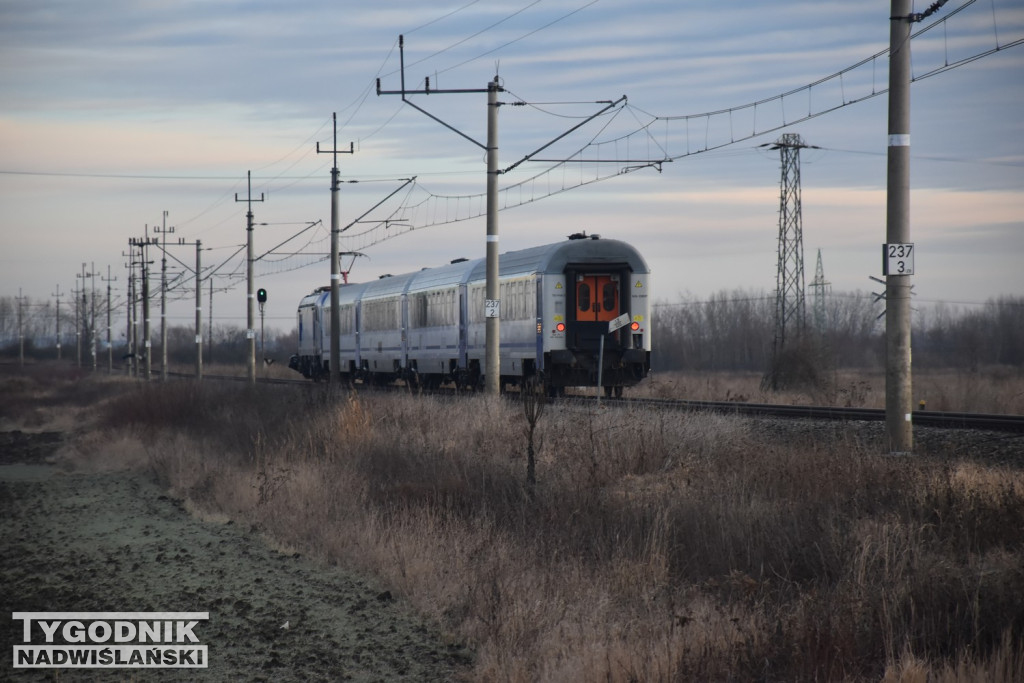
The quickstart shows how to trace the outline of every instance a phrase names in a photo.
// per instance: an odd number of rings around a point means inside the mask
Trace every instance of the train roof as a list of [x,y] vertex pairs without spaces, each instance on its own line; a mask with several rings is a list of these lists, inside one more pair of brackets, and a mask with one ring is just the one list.
[[[646,274],[650,272],[645,260],[633,246],[618,240],[602,239],[596,236],[575,236],[560,242],[504,253],[499,256],[499,277],[511,277],[536,273],[561,274],[569,264],[620,266],[624,264],[635,273]],[[426,268],[417,272],[385,277],[365,283],[344,285],[347,287],[360,287],[363,299],[400,294],[407,291],[420,291],[461,284],[471,280],[483,280],[486,273],[486,258],[462,260],[434,268]]]
[[410,282],[416,277],[417,273],[408,273],[394,276],[390,275],[384,276],[377,280],[366,283],[362,293],[362,299],[399,295],[405,292]]
[[[650,272],[645,260],[634,247],[622,241],[601,239],[597,236],[574,236],[569,239],[561,242],[529,248],[502,254],[499,259],[500,276],[505,277],[533,273],[562,274],[568,264],[574,263],[585,264],[589,266],[602,264],[615,265],[626,264],[633,272],[646,274]],[[485,276],[486,266],[485,258],[475,261],[475,267],[471,279],[481,279]]]
[[[330,294],[330,286],[323,286],[306,295],[300,302],[300,307],[315,304],[321,304],[329,298]],[[342,283],[339,288],[343,298],[353,299],[358,297],[358,293],[366,286],[365,283]]]

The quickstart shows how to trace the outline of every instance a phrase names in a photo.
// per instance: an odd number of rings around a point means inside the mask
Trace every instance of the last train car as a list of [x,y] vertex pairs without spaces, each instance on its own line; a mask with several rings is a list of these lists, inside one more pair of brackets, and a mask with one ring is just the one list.
[[[502,254],[499,258],[500,344],[501,386],[534,380],[555,394],[571,386],[596,387],[599,375],[605,392],[618,394],[643,379],[649,373],[651,345],[651,273],[644,259],[634,247],[621,241],[577,234],[564,241]],[[486,259],[458,259],[446,265],[340,288],[341,368],[342,380],[384,383],[400,380],[432,387],[452,383],[461,388],[475,388],[484,384]],[[329,374],[330,291],[323,287],[300,301],[298,353],[292,357],[291,367],[316,380]],[[625,313],[628,323],[613,331],[608,328]],[[602,371],[598,372],[602,336],[604,340]]]

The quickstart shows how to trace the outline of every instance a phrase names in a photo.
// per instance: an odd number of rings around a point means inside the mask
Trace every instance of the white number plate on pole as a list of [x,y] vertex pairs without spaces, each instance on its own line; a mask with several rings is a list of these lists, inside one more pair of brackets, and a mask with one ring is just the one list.
[[884,256],[883,257],[883,275],[914,275],[914,244],[900,243],[888,243],[883,245]]
[[495,300],[487,299],[485,302],[485,318],[500,318],[500,300]]

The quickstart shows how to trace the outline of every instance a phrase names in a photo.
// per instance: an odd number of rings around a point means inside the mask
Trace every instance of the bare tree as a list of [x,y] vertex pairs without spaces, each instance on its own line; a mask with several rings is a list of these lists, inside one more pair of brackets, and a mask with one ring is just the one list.
[[526,433],[527,437],[527,475],[526,480],[532,497],[533,488],[536,483],[535,442],[535,434],[537,425],[543,414],[546,401],[545,393],[542,384],[533,379],[523,383],[521,392],[525,416],[527,421]]

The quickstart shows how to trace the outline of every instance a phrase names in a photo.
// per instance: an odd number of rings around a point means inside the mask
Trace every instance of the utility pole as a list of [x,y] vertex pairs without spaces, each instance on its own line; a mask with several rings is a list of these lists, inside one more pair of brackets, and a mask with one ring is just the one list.
[[17,299],[17,318],[19,341],[19,364],[22,368],[24,365],[24,343],[23,320],[23,308],[24,298],[22,295],[22,290],[19,286],[19,293]]
[[[74,306],[75,321],[76,357],[76,363],[77,367],[81,367],[81,328],[79,315],[80,311],[80,306],[78,298],[79,288],[75,287],[72,292],[72,299]],[[78,276],[76,273],[76,279]]]
[[60,317],[60,303],[61,295],[59,282],[56,289],[58,290],[53,295],[56,299],[56,342],[57,360],[61,360],[61,340]]
[[76,320],[76,327],[79,327],[77,334],[78,336],[78,367],[82,367],[82,350],[83,336],[90,341],[93,360],[93,366],[95,371],[95,353],[94,338],[95,306],[95,290],[93,284],[93,309],[92,324],[90,324],[88,313],[89,307],[87,296],[86,282],[86,278],[94,278],[96,273],[90,272],[86,272],[86,263],[82,263],[82,274],[75,276],[81,278],[81,318],[80,323]]
[[[81,368],[82,364],[82,334],[84,323],[85,312],[87,304],[85,290],[86,264],[82,262],[82,271],[80,275],[76,273],[76,278],[80,278],[80,286],[76,288],[75,294],[76,326],[76,359],[77,367]],[[81,291],[82,297],[80,303],[77,295]]]
[[[910,245],[910,204],[909,200],[910,168],[910,131],[911,25],[924,16],[911,15],[913,0],[892,0],[890,18],[890,58],[889,69],[886,245]],[[886,425],[890,451],[896,453],[910,453],[913,448],[912,407],[910,275],[886,272]]]
[[247,241],[246,245],[247,253],[247,328],[246,332],[248,351],[248,380],[250,384],[255,384],[256,380],[255,318],[254,265],[253,224],[254,215],[251,206],[253,202],[264,202],[263,192],[258,200],[253,199],[251,185],[251,170],[247,172],[248,183],[248,197],[243,200],[239,198],[238,193],[235,194],[235,202],[244,201],[248,203],[248,210],[246,214],[247,222]]
[[[487,188],[485,326],[485,392],[492,395],[500,394],[500,309],[498,276],[499,272],[499,236],[497,216],[497,176],[499,172],[497,166],[498,153],[497,112],[498,105],[497,94],[504,91],[497,76],[483,89],[431,90],[428,77],[424,90],[407,90],[405,86],[404,59],[404,36],[399,36],[401,68],[401,91],[382,91],[379,78],[377,82],[377,95],[401,95],[402,101],[486,151],[487,159]],[[407,95],[465,94],[467,93],[484,93],[488,94],[487,144],[482,144],[408,100]]]
[[135,358],[135,346],[133,336],[135,317],[134,313],[135,299],[135,283],[133,246],[130,238],[128,254],[122,252],[122,256],[127,256],[128,260],[124,265],[128,270],[126,320],[126,361],[125,369],[128,376],[134,376],[133,365]]
[[350,142],[350,149],[346,151],[337,149],[337,128],[336,111],[331,115],[334,121],[332,150],[321,150],[318,141],[316,149],[317,153],[332,153],[334,162],[331,172],[331,208],[330,267],[330,341],[329,378],[339,386],[341,378],[340,345],[340,281],[342,276],[340,272],[338,199],[339,195],[339,171],[337,157],[339,153],[354,154],[354,143]]
[[201,311],[202,307],[201,252],[201,241],[197,239],[195,243],[196,249],[196,281],[195,286],[196,290],[195,307],[195,332],[196,354],[195,368],[197,381],[201,381],[202,377],[202,342]]
[[493,81],[488,84],[487,151],[487,182],[486,186],[487,200],[486,233],[485,332],[485,363],[486,393],[496,396],[501,392],[500,371],[500,314],[499,261],[498,190],[498,91],[504,91],[499,84],[499,78],[496,74]]
[[[151,243],[155,243],[158,238],[150,238],[148,234],[148,223],[145,228],[145,237],[129,239],[129,243],[134,246],[138,246],[140,250],[140,258],[142,286],[141,298],[142,302],[143,334],[142,346],[144,358],[144,373],[146,381],[150,381],[152,373],[152,353],[150,307],[148,264],[152,263],[148,259],[148,248]],[[135,343],[135,348],[139,350],[139,344]]]
[[109,264],[107,268],[108,271],[107,276],[104,280],[107,284],[107,308],[106,312],[107,318],[107,329],[108,361],[108,374],[112,374],[113,365],[112,334],[112,325],[111,314],[112,310],[111,303],[111,282],[116,281],[116,276],[111,277],[111,268]]
[[142,263],[142,289],[143,325],[144,367],[145,381],[152,381],[152,350],[149,281],[149,271],[148,248],[149,240],[148,235],[142,247],[143,258]]
[[[579,123],[512,165],[502,170],[498,170],[498,107],[503,105],[497,98],[499,92],[505,92],[497,74],[485,89],[431,90],[429,77],[425,81],[425,88],[421,90],[407,90],[405,86],[404,55],[404,36],[399,36],[401,91],[382,91],[379,77],[377,83],[377,95],[401,95],[402,101],[433,120],[485,150],[487,159],[486,264],[485,309],[485,392],[496,396],[500,391],[500,345],[499,230],[497,214],[498,176],[508,172],[527,161],[543,161],[535,158],[537,154],[605,112],[625,101],[625,95],[618,100],[598,103],[606,105],[603,109]],[[483,144],[410,101],[406,95],[464,94],[465,93],[488,93],[487,142]]]
[[208,321],[208,360],[212,363],[213,339],[213,329],[212,325],[213,315],[213,305],[214,281],[212,274],[209,278],[210,282],[209,287],[209,298]]
[[[196,380],[202,380],[202,320],[201,316],[202,298],[201,241],[188,242],[183,238],[179,238],[176,246],[195,246],[196,250],[195,272],[195,323],[194,338],[196,346],[195,366]],[[191,270],[189,266],[172,254],[172,258],[185,268]],[[164,246],[164,258],[169,254]]]
[[96,293],[95,282],[99,274],[95,269],[95,263],[92,261],[89,276],[91,279],[91,303],[90,326],[91,330],[90,339],[90,349],[92,361],[92,367],[94,374],[97,370],[97,340],[96,317]]
[[161,290],[161,345],[162,349],[161,370],[161,380],[167,382],[168,376],[167,330],[166,315],[166,297],[167,287],[166,276],[167,264],[166,239],[168,233],[174,233],[174,227],[167,228],[166,221],[169,212],[165,210],[162,216],[162,227],[154,227],[154,232],[162,234]]

